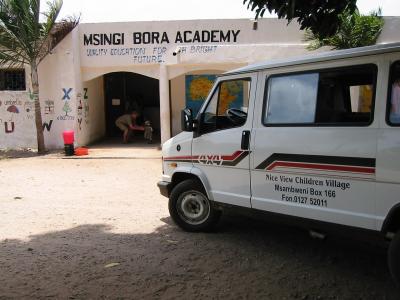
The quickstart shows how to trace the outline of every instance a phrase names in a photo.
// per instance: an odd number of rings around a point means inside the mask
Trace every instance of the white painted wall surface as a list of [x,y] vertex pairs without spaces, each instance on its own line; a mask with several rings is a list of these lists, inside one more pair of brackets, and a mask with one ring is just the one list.
[[35,123],[34,120],[34,106],[33,102],[30,98],[28,92],[24,91],[13,92],[5,91],[0,91],[0,149],[15,148],[37,148]]
[[378,44],[394,42],[399,42],[400,40],[400,30],[399,32],[400,24],[400,18],[398,17],[384,17],[384,19],[385,23],[381,33],[377,41]]
[[[204,20],[182,21],[141,22],[127,23],[85,24],[80,25],[81,64],[83,69],[83,76],[86,80],[91,76],[98,76],[100,69],[119,66],[125,68],[132,65],[131,71],[152,77],[159,78],[155,68],[149,75],[149,70],[139,70],[144,66],[153,66],[161,63],[167,66],[211,63],[218,64],[236,63],[239,61],[243,63],[251,63],[261,59],[273,57],[291,56],[305,53],[303,37],[296,22],[287,25],[286,20],[264,19],[258,21],[256,30],[253,30],[253,20],[240,19],[242,20]],[[104,35],[111,37],[115,38],[111,44],[104,39]],[[180,52],[174,56],[174,52]],[[176,76],[170,74],[170,78]]]
[[81,99],[82,107],[82,112],[78,109],[77,113],[78,117],[78,145],[82,146],[87,145],[103,137],[104,137],[106,131],[105,122],[105,110],[104,87],[104,81],[102,76],[83,83],[83,91]]
[[[76,99],[80,92],[79,88],[76,84],[77,72],[77,68],[75,67],[76,57],[74,59],[74,35],[70,32],[57,46],[42,62],[39,66],[40,99],[41,101],[43,122],[47,124],[49,129],[44,129],[45,142],[47,149],[53,149],[62,148],[64,144],[63,142],[62,133],[65,130],[75,130],[77,117],[76,114]],[[53,104],[53,110],[51,107]]]

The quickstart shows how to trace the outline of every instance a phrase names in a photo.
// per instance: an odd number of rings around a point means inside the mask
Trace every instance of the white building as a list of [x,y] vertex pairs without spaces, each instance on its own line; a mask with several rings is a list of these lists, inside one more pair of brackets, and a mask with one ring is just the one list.
[[[250,20],[206,20],[81,24],[62,40],[44,60],[39,67],[40,95],[46,148],[52,149],[63,147],[62,131],[74,129],[78,145],[86,145],[99,139],[120,134],[114,123],[116,118],[132,108],[133,101],[139,104],[163,141],[180,132],[180,110],[188,105],[199,105],[214,75],[258,61],[302,55],[310,52],[305,49],[304,34],[295,22],[287,25],[286,20],[262,19],[257,22]],[[36,136],[34,120],[34,106],[29,94],[29,69],[21,70],[0,69],[0,148],[36,147]],[[385,19],[385,27],[377,43],[400,42],[400,18],[390,17]]]

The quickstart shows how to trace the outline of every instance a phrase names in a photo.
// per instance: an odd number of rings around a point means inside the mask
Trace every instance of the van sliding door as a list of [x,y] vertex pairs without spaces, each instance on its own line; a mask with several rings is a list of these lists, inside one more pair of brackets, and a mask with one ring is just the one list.
[[390,56],[388,60],[391,64],[386,66],[390,72],[390,76],[386,75],[385,79],[389,79],[388,86],[385,87],[381,97],[382,103],[386,102],[386,110],[382,112],[382,120],[386,119],[386,122],[382,122],[381,134],[379,136],[378,143],[377,166],[379,171],[377,174],[377,195],[383,195],[377,198],[376,205],[376,211],[378,220],[377,225],[378,230],[382,228],[386,217],[389,213],[391,209],[398,205],[400,197],[400,158],[400,77],[400,55],[397,53]]
[[374,229],[376,220],[374,211],[376,146],[377,138],[377,123],[373,120],[377,67],[373,64],[364,64],[348,67],[351,62],[341,62],[344,67],[292,73],[264,74],[264,83],[261,92],[264,96],[257,99],[264,103],[257,103],[258,107],[263,107],[254,121],[253,159],[251,169],[252,208],[341,224]]

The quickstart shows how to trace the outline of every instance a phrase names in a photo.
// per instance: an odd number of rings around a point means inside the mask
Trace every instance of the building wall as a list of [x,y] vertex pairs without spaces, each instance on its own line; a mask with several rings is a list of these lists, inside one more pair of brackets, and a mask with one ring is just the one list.
[[41,101],[43,122],[48,125],[44,130],[46,148],[50,149],[63,148],[62,132],[66,130],[76,130],[77,120],[77,97],[79,98],[82,92],[77,83],[80,77],[79,73],[79,57],[74,50],[74,44],[76,41],[76,29],[64,38],[57,46],[42,62],[39,67],[40,101]]
[[[163,64],[169,65],[206,63],[210,61],[214,63],[236,63],[238,54],[242,62],[254,62],[254,55],[265,56],[265,49],[259,46],[268,45],[272,51],[279,52],[279,48],[296,47],[304,50],[303,36],[296,22],[292,22],[288,25],[286,20],[270,19],[260,19],[257,23],[257,29],[253,26],[254,21],[246,19],[239,19],[235,20],[201,20],[179,21],[140,22],[124,23],[96,23],[80,25],[81,65],[86,73],[94,68],[100,68],[114,66],[126,67],[127,65],[144,66]],[[181,52],[174,56],[179,46]],[[243,53],[243,47],[247,48],[247,52]],[[111,42],[105,40],[111,38]]]
[[384,17],[384,22],[385,20],[384,26],[380,35],[377,41],[377,44],[388,43],[399,42],[400,40],[400,30],[399,32],[400,24],[400,17]]
[[0,148],[35,148],[37,147],[34,117],[34,103],[30,98],[28,92],[24,91],[8,92],[10,91],[0,91]]
[[[160,101],[163,112],[170,105],[171,109],[171,130],[173,135],[180,131],[180,111],[185,105],[185,74],[206,74],[212,71],[224,71],[260,61],[309,54],[305,47],[304,36],[296,22],[292,22],[287,26],[286,20],[268,19],[259,20],[255,28],[253,20],[204,20],[116,23],[81,24],[62,40],[42,62],[39,67],[40,100],[42,109],[43,125],[46,147],[50,149],[63,148],[62,131],[67,130],[75,130],[78,145],[84,145],[93,141],[104,135],[104,101],[102,75],[111,72],[126,71],[140,74],[161,80],[159,85],[165,87],[170,79],[170,104],[168,102],[168,92],[160,93]],[[36,131],[34,123],[33,103],[29,94],[29,69],[26,68],[27,90],[20,92],[0,92],[0,148],[36,147]],[[378,43],[400,42],[400,17],[387,17]],[[120,37],[124,35],[124,42],[119,44],[117,39],[108,44],[96,39],[106,36]],[[209,37],[207,42],[195,40],[196,31],[199,36],[204,34]],[[144,40],[145,36],[158,36],[158,40]],[[182,39],[186,32],[190,38],[186,40]],[[86,42],[91,35],[92,43]],[[13,104],[17,109],[9,109]],[[229,39],[225,38],[229,32]],[[216,39],[211,38],[215,34]],[[163,38],[164,34],[168,39]]]
[[106,131],[105,122],[105,110],[104,87],[104,80],[103,75],[99,77],[83,83],[83,91],[81,95],[78,99],[78,106],[77,110],[78,124],[77,131],[78,135],[77,144],[81,146],[89,144],[104,137]]
[[[39,65],[38,69],[39,77],[39,94],[42,116],[45,144],[48,149],[63,148],[62,132],[65,130],[74,130],[76,119],[76,97],[79,93],[76,83],[79,78],[79,62],[76,66],[77,59],[79,60],[79,54],[74,56],[74,40],[76,43],[76,38],[77,28],[75,31],[66,36],[51,53],[47,55]],[[30,71],[28,66],[26,66],[26,91],[14,91],[0,92],[0,125],[3,129],[0,132],[0,148],[37,148],[36,130],[34,118],[34,104],[30,96]],[[10,107],[10,104],[15,105],[17,109],[18,113],[11,113],[6,110]]]

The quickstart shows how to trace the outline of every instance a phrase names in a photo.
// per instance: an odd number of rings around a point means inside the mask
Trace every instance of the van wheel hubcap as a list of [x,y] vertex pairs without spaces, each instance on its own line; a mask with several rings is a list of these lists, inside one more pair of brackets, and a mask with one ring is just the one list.
[[184,193],[179,197],[177,205],[179,216],[186,222],[192,225],[197,225],[203,223],[209,217],[210,211],[210,205],[208,199],[201,193],[197,191],[189,191]]

